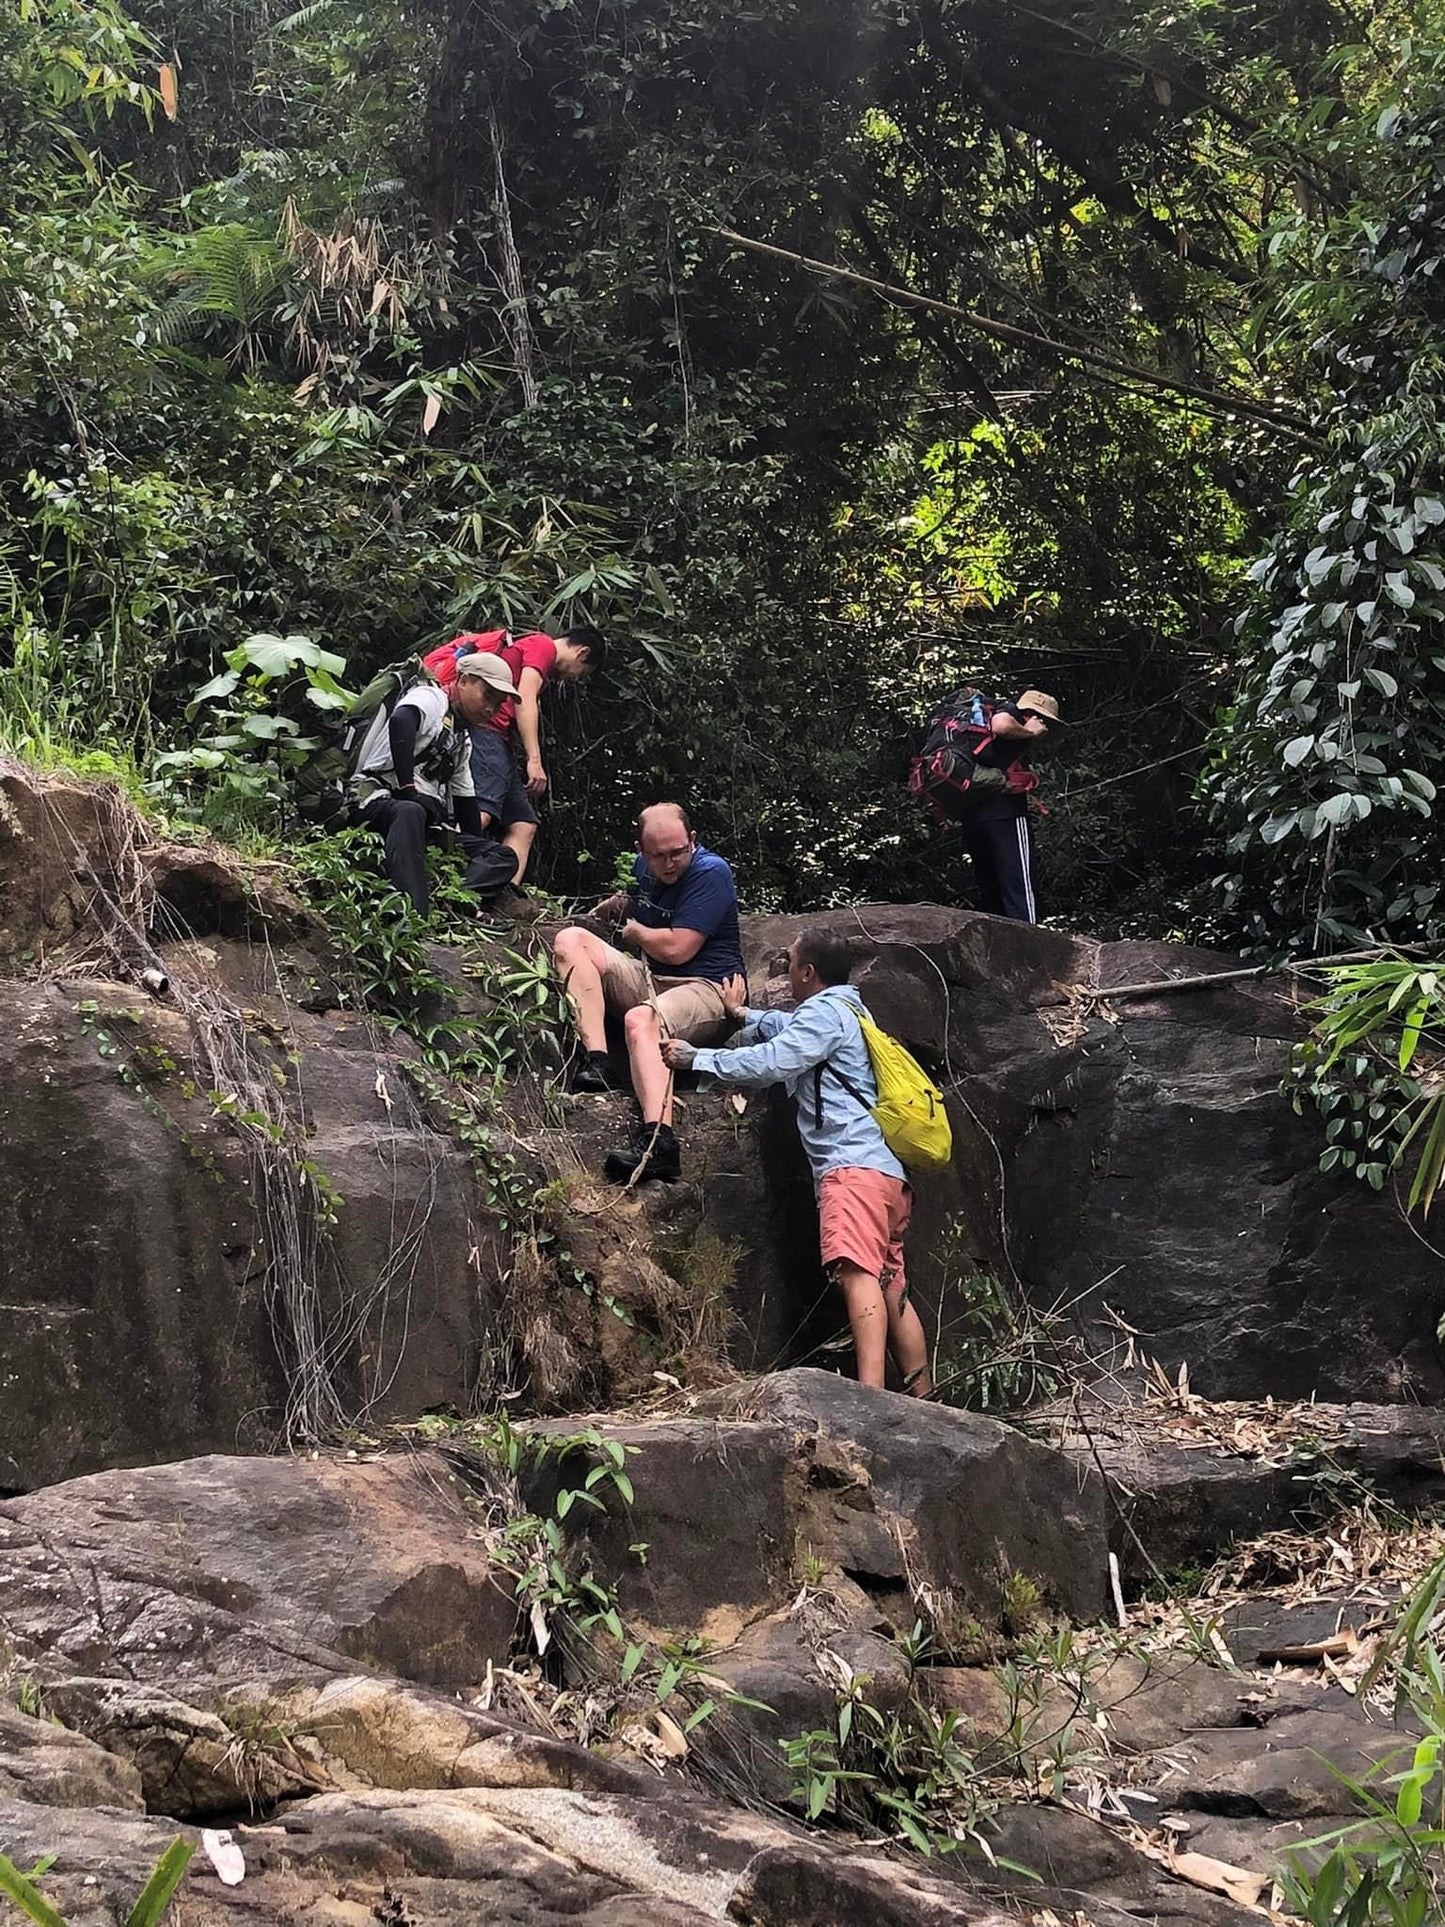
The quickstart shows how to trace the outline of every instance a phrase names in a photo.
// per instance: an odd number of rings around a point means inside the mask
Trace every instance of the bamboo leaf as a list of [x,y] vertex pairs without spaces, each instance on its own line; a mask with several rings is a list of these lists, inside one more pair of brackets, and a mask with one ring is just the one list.
[[38,1927],[67,1927],[63,1918],[25,1875],[20,1872],[6,1856],[0,1854],[0,1894],[4,1894]]
[[193,1847],[179,1837],[168,1847],[153,1871],[128,1918],[127,1927],[156,1927],[169,1905],[194,1853]]

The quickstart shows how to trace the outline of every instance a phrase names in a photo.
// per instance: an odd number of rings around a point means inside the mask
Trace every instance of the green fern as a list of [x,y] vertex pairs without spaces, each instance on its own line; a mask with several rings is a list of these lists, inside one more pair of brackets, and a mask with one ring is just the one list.
[[236,222],[196,230],[183,238],[155,264],[161,279],[177,290],[152,319],[150,332],[167,347],[217,328],[232,333],[232,348],[251,361],[258,358],[258,331],[270,321],[291,283],[294,270],[284,250],[276,241]]
[[311,4],[302,7],[275,24],[271,31],[278,35],[303,33],[334,8],[337,0],[311,0]]

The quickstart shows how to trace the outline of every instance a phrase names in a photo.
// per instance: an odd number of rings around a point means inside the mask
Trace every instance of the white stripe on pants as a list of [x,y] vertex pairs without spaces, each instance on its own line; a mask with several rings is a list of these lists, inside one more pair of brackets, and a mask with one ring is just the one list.
[[1027,904],[1028,921],[1032,923],[1037,921],[1035,900],[1031,872],[1031,841],[1027,817],[1021,814],[1017,820],[1017,827],[1020,867]]

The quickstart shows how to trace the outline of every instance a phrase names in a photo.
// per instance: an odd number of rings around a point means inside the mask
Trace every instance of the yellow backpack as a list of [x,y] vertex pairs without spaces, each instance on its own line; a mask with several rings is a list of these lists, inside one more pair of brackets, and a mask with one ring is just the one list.
[[[878,1089],[878,1100],[870,1109],[889,1149],[906,1166],[921,1171],[945,1168],[952,1160],[952,1135],[943,1094],[907,1049],[866,1015],[849,1005],[861,1028]],[[827,1066],[860,1104],[868,1102],[856,1087],[832,1064]]]

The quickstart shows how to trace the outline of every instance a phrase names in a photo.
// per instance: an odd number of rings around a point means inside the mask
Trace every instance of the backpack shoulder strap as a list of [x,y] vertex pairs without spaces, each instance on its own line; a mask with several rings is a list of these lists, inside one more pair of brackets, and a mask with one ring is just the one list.
[[[836,1065],[830,1057],[823,1060],[815,1069],[815,1121],[821,1127],[822,1081],[823,1072],[827,1071],[835,1078],[863,1109],[871,1111],[872,1103],[849,1077]],[[859,1012],[847,1000],[833,1000],[843,1006],[862,1026]]]

